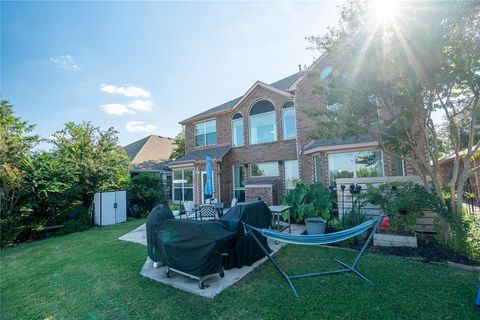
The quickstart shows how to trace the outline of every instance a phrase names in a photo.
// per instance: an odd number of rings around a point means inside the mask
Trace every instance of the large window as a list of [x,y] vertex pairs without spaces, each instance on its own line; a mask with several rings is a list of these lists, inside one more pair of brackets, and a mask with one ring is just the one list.
[[295,112],[294,105],[292,101],[288,101],[290,102],[285,103],[282,110],[283,128],[283,139],[285,140],[292,139],[296,138],[296,125]]
[[298,160],[286,160],[285,162],[284,160],[285,180],[285,188],[288,190],[294,189],[296,184],[300,179],[299,174]]
[[196,147],[207,146],[216,144],[217,140],[216,131],[216,123],[215,119],[210,121],[195,124],[195,145]]
[[237,200],[239,202],[243,202],[245,201],[245,197],[244,176],[244,167],[242,166],[233,166],[233,188],[234,196]]
[[328,157],[330,184],[334,185],[337,178],[350,178],[373,177],[380,177],[384,175],[382,154],[381,151],[375,150],[370,151],[329,154]]
[[182,169],[180,170],[173,170],[173,201],[181,202],[188,201],[193,201],[193,169]]
[[277,176],[279,175],[278,164],[277,162],[266,162],[262,163],[257,163],[251,164],[251,175],[254,177],[270,177]]
[[275,109],[273,105],[270,101],[266,100],[260,100],[253,105],[250,111],[249,118],[250,123],[249,127],[250,139],[249,138],[250,144],[258,144],[276,141],[277,139],[276,128],[275,113]]
[[233,116],[232,121],[232,145],[236,147],[239,146],[243,146],[244,144],[243,122],[243,118],[241,114],[238,113]]

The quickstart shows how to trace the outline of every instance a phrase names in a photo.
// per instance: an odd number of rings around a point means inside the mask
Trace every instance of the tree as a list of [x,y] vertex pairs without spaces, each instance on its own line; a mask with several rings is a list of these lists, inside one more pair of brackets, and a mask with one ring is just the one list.
[[[448,238],[450,224],[461,225],[463,194],[465,180],[480,167],[472,167],[472,158],[478,151],[479,145],[477,128],[480,86],[480,8],[475,2],[459,1],[399,2],[398,7],[388,16],[374,14],[373,6],[380,2],[350,1],[341,9],[339,26],[330,29],[328,35],[308,38],[319,49],[328,53],[333,69],[325,85],[316,89],[327,96],[328,104],[334,107],[310,113],[318,122],[315,136],[323,138],[336,135],[345,136],[367,133],[375,137],[384,152],[409,161],[426,186],[433,185],[432,191],[440,198],[442,217],[442,234]],[[440,151],[438,126],[433,121],[432,113],[439,110],[444,113],[449,128],[448,139],[455,153],[453,176],[449,184],[450,199],[445,199],[440,181],[438,158]],[[461,120],[468,125],[468,143],[462,144],[462,131]],[[466,145],[467,151],[462,160],[461,151]]]
[[67,122],[64,129],[54,133],[51,141],[56,147],[55,151],[63,162],[70,164],[74,169],[78,178],[79,192],[80,198],[84,206],[90,209],[93,202],[94,193],[101,191],[124,188],[129,176],[130,164],[128,157],[123,148],[119,145],[117,136],[118,132],[112,127],[106,130],[102,130],[98,127],[93,126],[90,122],[84,122],[79,124],[72,122]]
[[175,149],[173,150],[169,158],[169,160],[175,160],[179,158],[185,154],[185,132],[183,127],[181,132],[177,134],[174,140],[174,144],[176,145]]
[[0,217],[1,239],[2,245],[12,240],[16,237],[19,221],[21,215],[20,206],[20,201],[26,190],[25,177],[25,173],[22,167],[22,162],[28,155],[31,149],[39,140],[39,136],[32,133],[35,126],[29,124],[14,115],[13,107],[7,100],[1,100],[0,105]]

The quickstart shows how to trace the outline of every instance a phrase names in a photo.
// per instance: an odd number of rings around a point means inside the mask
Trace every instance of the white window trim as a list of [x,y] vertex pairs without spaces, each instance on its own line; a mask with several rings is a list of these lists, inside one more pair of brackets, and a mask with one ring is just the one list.
[[[207,144],[207,134],[210,133],[215,132],[215,135],[217,131],[216,120],[216,118],[212,119],[211,119],[195,123],[194,124],[194,129],[193,127],[194,135],[194,144],[195,148],[200,148],[217,144],[217,141],[213,144]],[[196,129],[197,125],[199,125],[203,124],[205,125],[205,133],[203,134],[201,134],[205,136],[205,144],[200,146],[197,146],[196,142],[197,142],[196,136],[200,136],[196,134]],[[215,124],[215,131],[207,132],[206,123],[208,123],[209,122],[214,122]],[[216,141],[217,139],[218,141],[218,137],[216,136]]]
[[[276,120],[276,110],[272,111],[271,111],[254,115],[253,116],[249,115],[249,120],[248,118],[249,126],[249,144],[252,145],[257,145],[270,143],[278,141],[277,129]],[[274,135],[274,140],[266,142],[256,143],[252,143],[252,132],[251,127],[252,129],[251,122],[251,118],[254,117],[266,115],[268,114],[273,114],[274,116],[274,123],[273,121],[274,129],[273,127]],[[258,133],[257,135],[257,141],[258,139]]]
[[[289,189],[287,187],[287,178],[286,174],[287,174],[286,166],[286,162],[294,161],[298,162],[297,163],[296,169],[297,168],[298,179],[295,179],[298,181],[300,181],[300,172],[299,163],[298,159],[291,159],[289,160],[285,160],[283,161],[284,167],[284,182],[285,190],[292,190],[296,187],[294,186],[293,188]],[[295,180],[291,180],[294,181],[296,181]]]
[[[289,100],[282,105],[282,122],[283,140],[285,141],[292,140],[296,140],[297,136],[296,116],[296,110],[295,105],[292,107],[287,108],[283,108],[284,105],[289,102],[294,102],[290,100]],[[289,138],[286,137],[285,122],[284,110],[291,110],[292,108],[294,115],[294,136]]]
[[[255,179],[256,178],[268,178],[279,177],[280,175],[280,171],[278,167],[278,161],[267,161],[265,162],[251,163],[249,167],[250,167],[250,176]],[[252,170],[253,165],[264,164],[266,163],[274,163],[277,165],[277,169],[278,173],[277,175],[263,176],[254,176]]]
[[[232,147],[241,147],[245,145],[244,132],[244,122],[243,115],[241,118],[233,119],[231,121],[231,125]],[[243,137],[243,144],[239,145],[235,145],[235,137],[234,132],[235,134],[234,126],[234,122],[237,122],[235,121],[243,123],[242,124],[242,130],[241,134]]]
[[[331,178],[330,169],[330,165],[329,161],[328,156],[334,154],[354,153],[356,153],[368,151],[379,151],[381,154],[382,172],[382,176],[380,177],[385,177],[384,157],[383,151],[379,149],[370,149],[366,150],[362,150],[342,152],[331,152],[326,154],[327,158],[328,168],[328,181],[329,185],[332,181]],[[356,169],[354,169],[354,175],[353,179],[357,179],[356,174]]]
[[[233,197],[235,197],[235,191],[245,191],[245,185],[242,189],[242,187],[238,188],[235,187],[235,167],[243,167],[244,174],[245,172],[243,165],[232,165],[232,181],[233,193]],[[245,181],[245,177],[244,175],[244,179]]]
[[[185,202],[185,195],[184,190],[187,189],[192,189],[192,200],[186,200],[189,201],[193,201],[195,197],[194,194],[194,183],[195,185],[194,176],[195,172],[193,168],[183,168],[179,169],[173,169],[172,172],[172,202],[177,203],[181,203]],[[186,187],[184,186],[186,179],[185,181],[185,176],[184,171],[186,170],[191,170],[192,172],[192,187]],[[175,200],[175,189],[181,189],[182,191],[182,199],[180,200]],[[181,171],[182,173],[182,179],[180,180],[175,180],[173,179],[174,175],[174,171]],[[177,184],[180,183],[182,187],[175,187],[175,184]]]

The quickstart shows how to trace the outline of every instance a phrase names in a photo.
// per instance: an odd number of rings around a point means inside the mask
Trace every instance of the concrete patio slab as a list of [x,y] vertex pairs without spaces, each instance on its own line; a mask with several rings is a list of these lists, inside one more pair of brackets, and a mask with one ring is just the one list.
[[[140,272],[141,275],[156,281],[193,294],[208,298],[213,298],[227,288],[233,285],[268,259],[267,257],[256,262],[251,266],[245,266],[241,268],[236,268],[225,271],[225,275],[222,279],[220,276],[213,276],[205,280],[205,289],[200,289],[197,280],[191,279],[185,276],[171,272],[169,277],[166,276],[166,266],[161,266],[155,269],[153,266],[153,261],[147,258]],[[144,224],[119,238],[121,240],[141,244],[146,246],[146,225]],[[285,244],[269,240],[268,243],[274,254],[280,250]],[[292,233],[300,234],[305,231],[305,225],[292,224]]]

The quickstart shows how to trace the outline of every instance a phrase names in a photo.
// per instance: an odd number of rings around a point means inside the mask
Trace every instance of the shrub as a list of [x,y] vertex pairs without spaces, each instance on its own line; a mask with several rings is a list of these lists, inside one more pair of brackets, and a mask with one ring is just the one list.
[[332,196],[329,190],[324,187],[322,183],[315,183],[308,186],[302,182],[296,184],[295,189],[291,190],[287,195],[283,197],[282,202],[291,206],[291,215],[297,222],[304,220],[305,218],[316,217],[320,216],[326,220],[330,220],[331,216],[330,211],[333,207]]
[[152,208],[160,202],[162,195],[162,179],[159,175],[152,173],[141,173],[137,175],[132,177],[131,177],[128,183],[129,199],[131,204],[138,204],[141,209],[142,215],[146,215]]
[[63,230],[60,232],[63,234],[67,234],[80,231],[84,231],[89,229],[91,224],[90,217],[89,209],[81,205],[78,206],[73,208],[68,217],[68,221],[65,221]]
[[392,230],[399,233],[414,234],[416,227],[416,219],[421,216],[424,210],[436,210],[438,201],[436,197],[427,191],[423,186],[413,182],[392,182],[381,184],[378,187],[369,184],[367,193],[357,195],[359,200],[380,206],[381,209],[389,218]]

